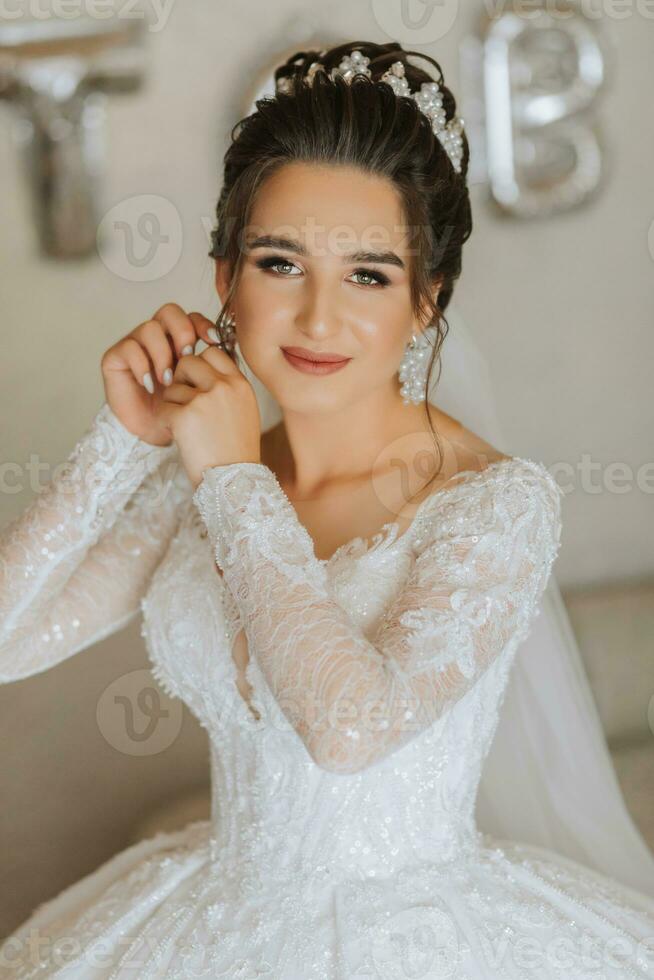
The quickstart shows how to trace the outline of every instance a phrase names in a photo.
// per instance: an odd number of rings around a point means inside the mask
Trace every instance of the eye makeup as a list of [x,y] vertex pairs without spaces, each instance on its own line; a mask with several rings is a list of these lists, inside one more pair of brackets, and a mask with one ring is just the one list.
[[[366,288],[382,288],[390,284],[390,279],[383,273],[379,271],[365,268],[358,268],[353,271],[353,275],[365,276],[374,280],[376,285],[363,283],[358,285],[362,285]],[[256,260],[255,265],[264,270],[274,270],[277,266],[284,265],[290,266],[295,265],[291,261],[281,256],[271,255]],[[272,272],[280,277],[285,277],[284,273]],[[287,278],[293,278],[290,274]]]

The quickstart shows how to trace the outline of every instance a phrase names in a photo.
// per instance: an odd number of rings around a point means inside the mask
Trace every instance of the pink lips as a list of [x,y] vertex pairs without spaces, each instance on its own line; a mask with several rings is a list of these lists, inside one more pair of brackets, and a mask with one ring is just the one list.
[[280,348],[287,361],[294,367],[302,372],[317,375],[323,375],[333,373],[346,365],[352,358],[343,358],[337,354],[321,352],[313,352],[307,349],[295,347]]

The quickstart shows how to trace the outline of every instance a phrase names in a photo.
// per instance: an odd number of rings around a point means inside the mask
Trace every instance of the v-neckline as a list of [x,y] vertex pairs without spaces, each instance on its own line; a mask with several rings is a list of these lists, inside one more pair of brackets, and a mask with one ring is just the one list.
[[[425,512],[428,506],[443,492],[451,493],[455,489],[475,478],[480,478],[490,470],[498,469],[510,463],[525,463],[531,466],[544,467],[543,463],[520,456],[512,456],[493,461],[482,470],[464,470],[452,475],[443,485],[421,500],[412,519],[406,529],[400,535],[391,538],[394,529],[399,528],[399,521],[390,521],[383,525],[380,530],[367,539],[358,536],[340,545],[328,559],[314,558],[326,571],[356,545],[361,546],[361,552],[355,556],[360,559],[371,555],[390,542],[394,546],[405,542],[418,526],[419,519]],[[264,704],[260,699],[255,676],[256,667],[248,649],[248,659],[244,669],[244,678],[250,689],[250,701],[246,700],[239,690],[237,685],[238,668],[233,656],[233,648],[239,630],[235,630],[228,645],[227,657],[230,680],[229,688],[231,697],[236,699],[236,710],[252,732],[262,734],[267,727]],[[226,596],[228,588],[221,579],[221,586]],[[455,479],[459,481],[452,487],[448,487],[449,483]],[[259,712],[260,717],[255,717],[252,707]],[[229,611],[224,614],[229,618]]]
[[[469,480],[461,480],[462,477],[481,477],[489,471],[510,463],[520,462],[530,464],[541,465],[537,461],[518,456],[509,456],[491,462],[482,470],[462,470],[452,475],[436,490],[429,494],[420,501],[410,522],[401,534],[393,534],[399,529],[400,523],[397,519],[386,523],[376,532],[368,538],[357,536],[343,543],[327,558],[314,557],[318,563],[326,569],[352,551],[356,546],[359,550],[356,557],[367,557],[389,543],[396,545],[410,537],[427,508],[441,493],[450,492]],[[447,487],[452,480],[459,480],[453,487]]]

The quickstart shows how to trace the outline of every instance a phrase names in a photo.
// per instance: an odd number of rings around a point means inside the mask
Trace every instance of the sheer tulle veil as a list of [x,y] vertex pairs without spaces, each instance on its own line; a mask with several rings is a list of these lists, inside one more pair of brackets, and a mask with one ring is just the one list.
[[[556,581],[552,574],[531,633],[518,650],[503,703],[497,731],[485,763],[477,801],[477,818],[480,829],[502,839],[517,840],[557,851],[654,898],[654,857],[634,824],[623,799],[579,651]],[[504,437],[497,413],[489,371],[485,360],[466,325],[450,303],[447,316],[450,329],[441,352],[443,365],[440,380],[430,392],[430,401],[507,454],[531,456],[528,451],[513,452]],[[282,416],[277,402],[240,360],[256,391],[264,432]],[[565,502],[563,498],[563,535],[565,531]],[[433,381],[439,372],[432,370]]]
[[[531,632],[517,652],[494,740],[484,767],[477,803],[477,818],[481,829],[505,838],[521,840],[558,851],[654,897],[654,857],[633,822],[622,795],[578,647],[555,577],[552,573]],[[450,304],[447,315],[450,329],[443,348],[441,377],[430,400],[507,454],[531,455],[529,451],[513,451],[504,436],[498,417],[488,365],[463,320]],[[565,535],[565,498],[562,500],[562,543]]]

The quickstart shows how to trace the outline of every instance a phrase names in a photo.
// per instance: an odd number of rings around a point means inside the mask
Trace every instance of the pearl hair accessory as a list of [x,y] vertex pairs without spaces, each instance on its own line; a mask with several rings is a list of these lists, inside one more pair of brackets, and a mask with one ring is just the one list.
[[[405,74],[405,67],[402,61],[395,61],[379,79],[392,87],[396,95],[413,98],[422,112],[430,120],[432,130],[444,148],[456,172],[461,174],[461,162],[463,154],[463,142],[464,120],[456,115],[448,123],[443,105],[443,94],[437,81],[421,83],[420,91],[412,92]],[[350,83],[356,75],[372,76],[368,67],[370,60],[359,49],[355,49],[343,58],[338,67],[331,70],[330,76],[333,80],[338,74]],[[303,80],[311,87],[315,75],[319,70],[326,71],[325,66],[318,61],[311,64]],[[292,78],[280,78],[276,84],[276,92],[292,93],[293,83]],[[321,58],[327,52],[323,50],[320,54]]]

